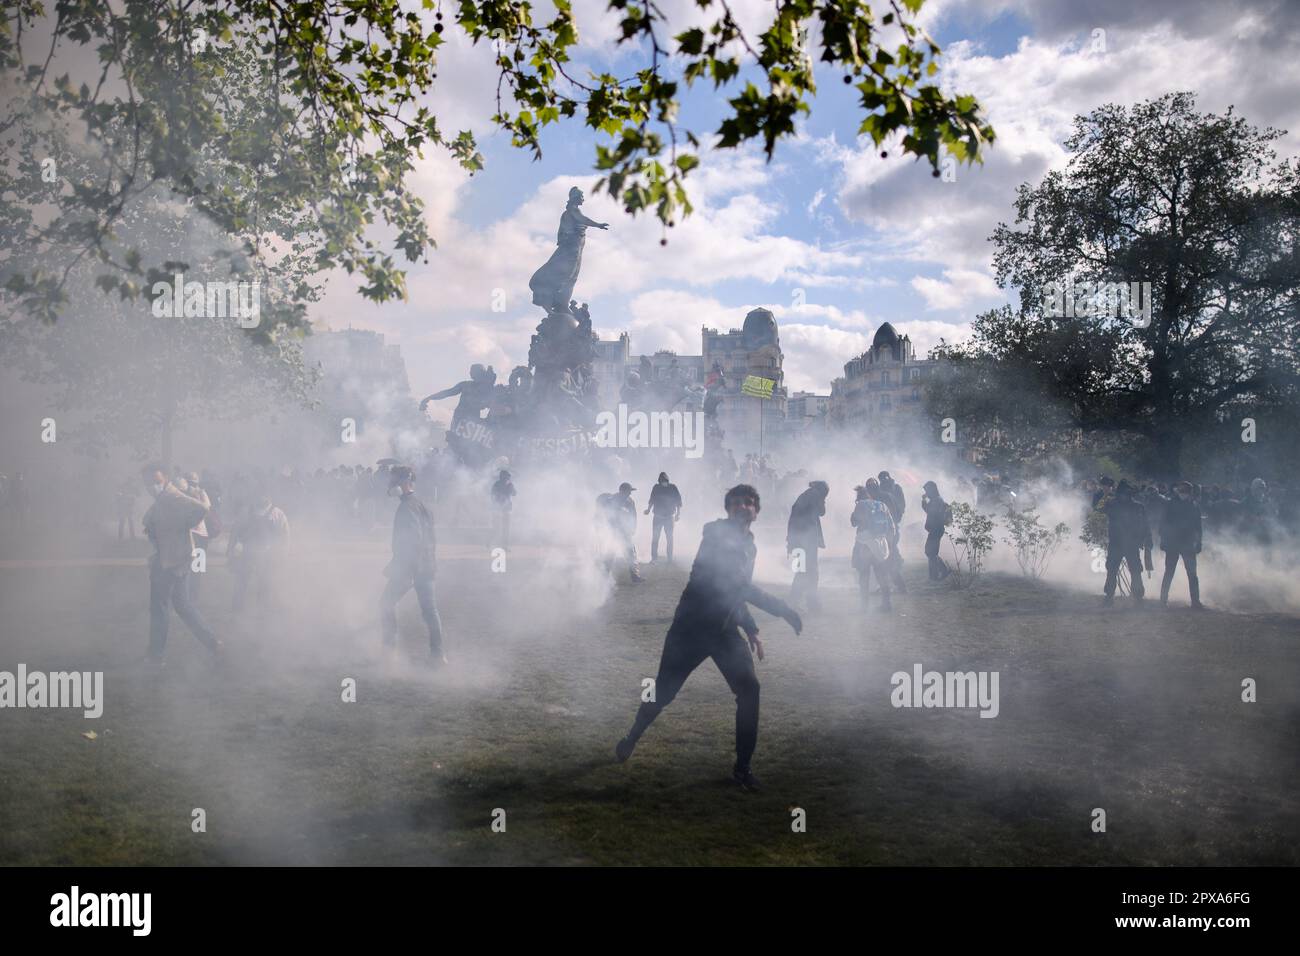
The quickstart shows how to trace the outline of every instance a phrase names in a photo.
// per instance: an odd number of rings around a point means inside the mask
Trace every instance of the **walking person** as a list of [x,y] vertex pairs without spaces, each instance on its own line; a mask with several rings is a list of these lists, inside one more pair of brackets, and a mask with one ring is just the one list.
[[926,482],[923,486],[922,508],[926,516],[924,528],[927,534],[924,552],[929,565],[929,581],[943,581],[952,572],[940,555],[940,546],[946,527],[952,520],[952,512],[950,507],[940,494],[937,484],[932,480]]
[[818,593],[819,575],[818,550],[826,547],[820,518],[826,514],[825,505],[830,486],[824,481],[813,480],[796,499],[792,506],[787,526],[787,552],[796,568],[791,588],[791,602],[797,606],[805,606],[812,611],[820,611],[821,605]]
[[640,575],[635,544],[635,533],[637,517],[636,506],[631,497],[631,492],[636,490],[629,482],[621,482],[617,493],[599,495],[597,502],[608,529],[616,543],[614,553],[606,555],[606,569],[611,569],[616,561],[621,559],[628,567],[630,584],[641,584],[645,579]]
[[150,637],[148,660],[156,665],[161,663],[168,634],[169,608],[173,607],[197,639],[214,655],[221,649],[222,643],[194,609],[189,596],[193,544],[192,530],[203,518],[207,510],[201,503],[183,493],[168,479],[162,466],[148,466],[141,472],[155,501],[143,517],[142,526],[155,549],[150,561]]
[[870,577],[874,571],[881,595],[881,609],[887,612],[892,609],[890,592],[891,582],[890,557],[895,537],[895,528],[892,517],[876,479],[868,479],[866,484],[855,488],[855,506],[850,521],[855,530],[855,540],[851,563],[858,575],[860,602],[865,611],[869,606]]
[[1104,606],[1113,606],[1120,564],[1127,564],[1130,576],[1132,596],[1137,603],[1144,599],[1142,552],[1151,550],[1151,533],[1143,505],[1134,499],[1132,488],[1126,480],[1121,480],[1115,488],[1113,497],[1101,506],[1108,518],[1108,541],[1105,567],[1107,575],[1104,587]]
[[729,489],[723,500],[727,517],[707,524],[688,580],[667,633],[650,700],[641,703],[629,733],[615,747],[618,761],[627,761],[645,731],[676,696],[688,677],[707,658],[711,658],[723,675],[736,699],[734,782],[747,792],[760,789],[750,765],[757,742],[760,692],[752,656],[753,652],[762,661],[765,653],[748,603],[787,621],[798,635],[803,625],[797,610],[752,584],[756,548],[750,528],[760,509],[759,492],[745,483]]
[[1160,530],[1160,545],[1165,554],[1165,565],[1161,586],[1160,599],[1162,606],[1167,606],[1170,589],[1180,558],[1183,563],[1188,582],[1191,605],[1194,609],[1202,609],[1197,570],[1197,556],[1202,550],[1202,520],[1199,506],[1192,498],[1192,488],[1188,481],[1178,481],[1175,486],[1173,498],[1165,503]]
[[394,466],[389,473],[390,495],[397,494],[401,499],[394,515],[392,539],[392,559],[384,571],[389,580],[381,598],[381,623],[383,642],[388,649],[396,648],[398,629],[396,607],[401,598],[411,589],[415,590],[429,638],[429,663],[437,668],[447,663],[442,644],[442,627],[435,598],[436,546],[433,515],[414,493],[415,475],[409,466]]
[[681,495],[676,485],[670,482],[667,473],[661,472],[656,483],[652,488],[645,514],[654,512],[651,547],[651,563],[657,562],[659,538],[662,530],[666,537],[666,559],[669,564],[673,563],[674,524],[679,520],[682,503]]

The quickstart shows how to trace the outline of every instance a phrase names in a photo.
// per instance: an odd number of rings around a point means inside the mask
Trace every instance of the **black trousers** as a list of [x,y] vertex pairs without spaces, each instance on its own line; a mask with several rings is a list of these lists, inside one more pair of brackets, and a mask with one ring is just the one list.
[[947,575],[948,569],[946,564],[940,556],[940,545],[945,532],[942,529],[928,532],[924,550],[929,566],[929,580],[942,580]]
[[651,550],[651,561],[657,560],[659,538],[662,530],[666,536],[666,558],[671,562],[673,558],[673,548],[674,520],[671,514],[663,516],[655,514],[653,518]]
[[1118,572],[1122,563],[1126,563],[1130,574],[1132,595],[1136,598],[1144,597],[1145,590],[1142,579],[1143,568],[1140,549],[1135,548],[1128,552],[1108,551],[1106,561],[1106,567],[1107,575],[1104,587],[1104,594],[1109,597],[1113,595],[1116,589]]
[[210,649],[216,648],[216,634],[204,623],[191,603],[189,585],[189,580],[193,575],[187,563],[174,570],[162,569],[156,557],[150,561],[150,634],[149,657],[158,659],[163,654],[169,630],[169,607],[174,607],[178,615],[198,640]]
[[1174,578],[1179,559],[1182,559],[1187,576],[1190,596],[1192,603],[1199,603],[1199,581],[1197,573],[1197,554],[1193,549],[1182,551],[1169,550],[1165,552],[1165,567],[1161,587],[1161,601],[1167,601],[1171,585]]
[[395,575],[390,578],[381,598],[381,622],[383,641],[388,646],[396,646],[398,629],[396,607],[401,598],[414,587],[424,622],[428,630],[431,653],[440,654],[442,650],[442,628],[435,598],[433,577]]
[[731,627],[711,637],[703,637],[697,632],[675,627],[668,631],[654,687],[655,700],[641,703],[629,736],[635,742],[666,706],[674,699],[689,676],[706,658],[712,658],[736,698],[736,770],[748,770],[757,743],[760,690],[749,645],[738,629]]

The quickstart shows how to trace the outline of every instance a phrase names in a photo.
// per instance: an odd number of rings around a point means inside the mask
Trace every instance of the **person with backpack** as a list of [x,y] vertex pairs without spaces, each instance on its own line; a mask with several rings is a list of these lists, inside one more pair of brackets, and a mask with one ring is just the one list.
[[631,492],[637,490],[627,481],[621,483],[617,493],[605,493],[598,496],[597,504],[616,545],[606,556],[605,564],[608,571],[619,558],[628,566],[630,584],[636,585],[644,582],[645,578],[640,575],[634,538],[637,520],[636,506],[631,497]]
[[883,495],[876,479],[868,479],[866,484],[855,488],[856,500],[850,523],[855,529],[855,541],[852,557],[852,565],[858,574],[860,598],[863,609],[868,609],[870,578],[873,570],[880,587],[882,611],[891,611],[890,582],[890,556],[896,535],[896,527],[888,507],[881,499]]
[[902,576],[902,561],[899,543],[901,536],[901,524],[906,505],[903,490],[892,478],[888,471],[882,471],[877,475],[878,487],[877,497],[888,507],[895,529],[894,536],[890,543],[889,569],[894,589],[899,593],[906,593],[906,586]]
[[940,556],[940,547],[946,526],[952,522],[953,518],[951,507],[941,496],[936,483],[932,480],[926,482],[923,486],[922,508],[926,516],[924,528],[927,534],[924,552],[929,564],[929,581],[943,581],[952,571]]

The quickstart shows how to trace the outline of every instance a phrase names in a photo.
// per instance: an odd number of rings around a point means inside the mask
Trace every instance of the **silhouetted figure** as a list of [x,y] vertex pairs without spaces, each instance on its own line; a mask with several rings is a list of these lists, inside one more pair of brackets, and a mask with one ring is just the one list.
[[645,514],[654,513],[652,530],[651,561],[658,561],[658,544],[661,531],[666,535],[666,558],[669,563],[673,563],[674,525],[678,519],[682,505],[682,498],[676,485],[671,483],[667,474],[661,471],[655,485],[651,491]]
[[[627,482],[622,482],[616,494],[603,494],[598,497],[597,504],[616,542],[619,555],[628,568],[630,584],[640,584],[645,579],[640,575],[634,537],[637,517],[635,504],[630,497],[635,488]],[[613,567],[614,558],[610,557],[606,561],[607,570]]]
[[503,468],[491,488],[491,496],[493,507],[493,536],[498,545],[508,552],[510,547],[510,522],[513,499],[516,495],[516,490],[511,480],[511,473]]
[[924,552],[929,563],[929,580],[934,581],[942,581],[952,572],[940,556],[940,548],[947,524],[952,521],[952,513],[949,505],[940,495],[937,485],[934,481],[927,481],[923,487],[922,507],[926,517],[924,526],[927,536]]
[[1142,600],[1145,590],[1142,580],[1142,549],[1151,550],[1151,533],[1144,507],[1134,499],[1131,487],[1126,480],[1121,480],[1115,490],[1114,496],[1102,506],[1108,520],[1108,539],[1106,563],[1107,576],[1104,587],[1105,605],[1113,605],[1113,597],[1118,581],[1118,573],[1121,563],[1126,563],[1130,574],[1132,595],[1137,602]]
[[707,523],[692,569],[665,640],[657,677],[651,691],[652,699],[641,704],[631,730],[614,748],[618,761],[627,761],[642,734],[677,694],[690,674],[707,658],[712,658],[736,698],[736,759],[732,778],[745,790],[757,790],[760,786],[751,771],[751,759],[756,746],[759,714],[759,688],[750,649],[764,659],[758,627],[747,605],[751,604],[788,622],[798,635],[803,625],[798,613],[784,602],[752,584],[756,548],[750,528],[760,509],[759,492],[749,485],[736,485],[724,495],[727,518]]
[[194,635],[210,652],[217,653],[222,645],[215,633],[204,623],[190,601],[188,582],[190,576],[193,545],[192,530],[208,511],[203,504],[184,494],[170,482],[162,466],[148,466],[141,473],[155,500],[144,516],[142,526],[155,550],[150,562],[150,640],[148,659],[160,664],[168,635],[169,607],[173,607]]
[[434,520],[430,511],[414,494],[414,472],[408,466],[395,466],[389,472],[390,494],[399,493],[400,501],[394,516],[392,543],[392,559],[384,572],[389,579],[381,599],[381,622],[383,641],[387,648],[396,648],[398,629],[396,611],[397,602],[411,589],[415,589],[429,637],[430,661],[434,667],[447,663],[442,646],[442,628],[435,597],[436,547]]
[[[826,512],[825,504],[830,489],[826,482],[814,480],[795,500],[787,524],[787,552],[802,570],[796,570],[791,589],[791,601],[797,605],[805,605],[811,610],[820,610],[820,599],[817,592],[819,580],[818,550],[826,547],[820,519]],[[802,552],[802,562],[800,556],[796,552]]]
[[1202,550],[1202,520],[1199,505],[1192,499],[1190,482],[1180,481],[1175,486],[1175,497],[1165,505],[1160,532],[1161,548],[1165,553],[1165,565],[1161,588],[1161,604],[1167,605],[1169,592],[1180,557],[1183,562],[1187,577],[1192,608],[1203,608],[1199,596],[1199,581],[1197,573],[1197,556]]

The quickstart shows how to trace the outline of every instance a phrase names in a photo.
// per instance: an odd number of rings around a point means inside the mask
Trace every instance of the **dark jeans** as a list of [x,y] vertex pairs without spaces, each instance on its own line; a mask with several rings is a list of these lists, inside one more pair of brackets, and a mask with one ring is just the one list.
[[1140,549],[1135,548],[1127,553],[1108,551],[1106,561],[1106,567],[1107,575],[1104,587],[1104,594],[1108,597],[1112,597],[1116,589],[1118,572],[1122,563],[1127,563],[1131,581],[1131,591],[1134,598],[1140,598],[1144,596],[1145,590],[1142,579],[1143,568]]
[[661,530],[666,536],[666,558],[671,562],[673,558],[673,544],[674,520],[671,514],[661,516],[656,513],[653,517],[651,552],[651,561],[657,560],[658,554],[658,544]]
[[178,615],[198,640],[211,650],[216,649],[216,635],[202,620],[192,605],[189,594],[189,579],[193,576],[187,564],[170,571],[161,569],[156,557],[150,562],[150,637],[149,656],[158,659],[163,653],[168,635],[169,621],[169,605],[175,608]]
[[428,630],[431,653],[440,654],[442,650],[442,629],[435,598],[433,577],[394,576],[390,578],[381,598],[381,622],[383,641],[388,646],[396,646],[398,630],[396,608],[397,604],[406,593],[414,587],[424,621]]
[[1183,551],[1165,551],[1165,568],[1161,586],[1161,602],[1167,601],[1171,585],[1174,578],[1179,559],[1182,558],[1187,576],[1191,601],[1194,605],[1199,603],[1199,581],[1197,573],[1197,555],[1194,550]]
[[804,543],[794,542],[793,547],[804,549],[805,561],[805,571],[795,573],[791,589],[791,602],[797,605],[803,604],[806,596],[806,606],[816,611],[821,605],[818,594],[819,576],[818,548],[816,543]]
[[946,564],[940,556],[940,546],[944,534],[944,530],[928,531],[924,550],[929,566],[929,579],[933,581],[941,580],[947,577],[949,570]]
[[670,628],[666,638],[655,683],[655,701],[641,703],[629,736],[634,741],[638,739],[666,706],[674,699],[688,677],[706,658],[712,658],[736,698],[736,770],[747,771],[756,745],[758,730],[760,688],[748,643],[737,628],[732,627],[711,637],[703,637],[684,628]]

